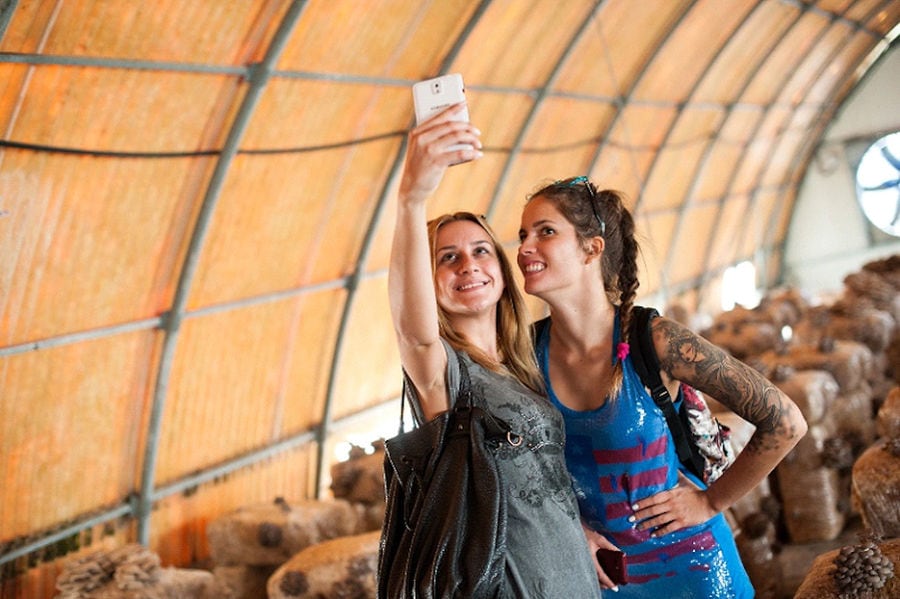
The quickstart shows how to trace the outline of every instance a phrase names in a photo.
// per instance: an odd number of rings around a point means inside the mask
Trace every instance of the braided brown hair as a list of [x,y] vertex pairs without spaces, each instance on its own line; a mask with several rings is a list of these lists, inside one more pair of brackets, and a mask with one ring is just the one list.
[[[624,342],[630,342],[628,335],[632,307],[640,284],[638,277],[638,255],[640,248],[635,235],[635,224],[632,215],[625,205],[624,195],[620,192],[608,189],[598,190],[587,177],[575,177],[554,182],[529,195],[527,201],[539,197],[549,200],[574,228],[577,236],[586,249],[591,238],[598,236],[604,238],[604,248],[601,258],[601,273],[608,300],[619,308],[621,328]],[[617,380],[620,375],[617,365]]]

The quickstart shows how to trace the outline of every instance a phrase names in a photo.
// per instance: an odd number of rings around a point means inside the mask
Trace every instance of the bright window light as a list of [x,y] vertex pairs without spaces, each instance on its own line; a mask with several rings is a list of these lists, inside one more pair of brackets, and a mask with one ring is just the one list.
[[756,286],[756,269],[752,262],[746,261],[725,269],[722,288],[722,309],[725,311],[732,310],[737,304],[749,309],[755,308],[760,303],[761,295]]
[[[348,460],[353,447],[362,448],[366,454],[374,453],[373,442],[394,437],[398,432],[398,415],[396,411],[397,405],[385,406],[385,409],[372,411],[364,420],[357,423],[352,430],[343,431],[335,434],[336,439],[333,457],[338,463]],[[409,410],[407,405],[407,419]]]
[[782,339],[787,342],[791,341],[793,337],[793,330],[791,326],[785,324],[781,330]]

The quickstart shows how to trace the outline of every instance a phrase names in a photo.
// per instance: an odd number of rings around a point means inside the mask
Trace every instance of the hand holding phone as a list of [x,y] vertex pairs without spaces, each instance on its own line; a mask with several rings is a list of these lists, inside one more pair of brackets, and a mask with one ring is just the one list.
[[595,553],[600,566],[609,578],[617,585],[622,585],[627,583],[627,565],[625,553],[619,550],[600,548]]
[[[461,74],[448,74],[415,83],[412,87],[413,100],[417,126],[421,124],[438,113],[455,104],[466,102],[464,83]],[[469,115],[467,106],[453,116],[453,119],[469,123]],[[446,151],[453,151],[473,148],[468,144],[458,144],[449,147]]]

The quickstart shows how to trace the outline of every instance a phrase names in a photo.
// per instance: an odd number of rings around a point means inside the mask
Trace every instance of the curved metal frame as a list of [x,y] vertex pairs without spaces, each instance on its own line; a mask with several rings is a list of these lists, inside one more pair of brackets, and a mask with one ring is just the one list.
[[[698,0],[693,0],[673,22],[666,34],[654,49],[654,51],[649,57],[627,91],[617,102],[620,109],[610,121],[606,130],[601,139],[590,162],[588,173],[592,172],[599,160],[603,150],[608,144],[609,134],[617,124],[622,114],[621,108],[628,105],[630,99],[648,71],[648,67],[652,64],[660,54],[665,46],[667,41],[678,28],[679,24],[683,21],[697,3]],[[641,199],[644,191],[645,181],[639,180],[639,193],[632,211],[636,215],[640,206]]]
[[[890,0],[882,0],[881,4],[872,7],[862,20],[853,20],[841,15],[834,17],[833,22],[842,22],[858,32],[863,32],[882,40],[881,35],[868,28],[866,23],[892,1]],[[838,56],[845,47],[850,44],[852,40],[848,38],[841,44],[836,45],[830,56],[823,61],[817,74],[811,79],[816,80],[831,64],[834,57]],[[804,151],[796,152],[790,166],[785,170],[790,175],[803,175],[799,170],[799,164],[801,160],[808,162],[813,153]],[[831,120],[822,120],[822,116],[830,110],[833,115],[841,106],[830,102],[823,102],[818,112],[819,117],[813,120],[822,127]],[[773,211],[766,229],[766,237],[771,237],[770,233],[774,230],[774,226],[777,216],[777,212]],[[844,83],[855,75],[856,68],[847,70],[847,77],[837,85],[833,87],[832,91],[841,89]],[[785,179],[780,183],[780,188],[789,188],[789,182]],[[806,141],[822,139],[817,135],[807,136]],[[771,245],[771,241],[766,240],[762,247],[767,248]],[[757,198],[757,194],[755,191],[751,200],[755,205]],[[868,53],[860,57],[862,62],[868,58]],[[808,146],[808,144],[802,144],[798,147]],[[843,98],[844,102],[849,98]]]
[[578,42],[590,26],[603,4],[606,0],[597,0],[589,15],[584,19],[581,25],[570,38],[563,52],[544,83],[538,91],[537,96],[533,102],[530,110],[517,134],[497,181],[486,211],[486,217],[490,220],[500,200],[500,196],[514,161],[521,149],[522,143],[535,119],[543,102],[549,94],[550,88],[559,75]]
[[168,391],[168,385],[185,307],[212,216],[220,196],[223,183],[255,107],[273,69],[306,5],[306,0],[293,0],[272,40],[263,60],[251,67],[248,89],[230,130],[207,189],[187,250],[171,308],[164,316],[164,339],[148,427],[141,481],[135,513],[138,523],[138,541],[145,545],[149,543],[149,519],[155,497],[155,469],[158,455],[160,428]]
[[[805,4],[800,3],[796,4],[801,10],[801,15],[815,8],[815,12],[827,15],[833,21],[839,21],[851,24],[858,29],[874,33],[865,28],[859,23]],[[706,256],[703,261],[704,267],[701,271],[701,279],[697,290],[702,293],[710,281],[710,263],[712,259],[712,249],[710,244],[707,248]],[[743,145],[744,149],[748,148],[756,138],[766,119],[766,115],[778,105],[777,100],[769,105],[759,121],[755,131],[748,137],[748,141]],[[755,191],[751,195],[751,204],[755,205],[758,201],[760,191],[757,187],[767,171],[769,162],[765,162],[760,167],[754,187]],[[730,197],[737,178],[737,170],[734,170],[722,198]],[[721,206],[714,222],[714,228],[718,228],[723,212]],[[782,84],[779,88],[783,87],[790,79],[794,72],[788,71]],[[874,14],[881,9],[880,5],[869,14]],[[739,244],[743,242],[743,235],[735,241]],[[829,61],[823,61],[823,69],[828,65]],[[767,228],[772,228],[770,222]],[[776,217],[773,212],[772,218]],[[796,159],[800,157],[799,152]]]
[[[721,137],[722,128],[720,126],[708,141],[703,153],[697,162],[691,184],[686,192],[680,205],[678,218],[673,232],[671,244],[675,245],[683,231],[689,210],[694,204],[698,187],[701,181],[700,176],[704,172],[712,157],[716,144]],[[735,94],[736,99],[742,97],[753,81],[755,77],[772,54],[780,45],[789,33],[800,21],[804,12],[799,10],[795,19],[784,31],[781,36],[760,59],[755,68],[748,72],[741,89]],[[661,275],[663,279],[662,289],[664,297],[669,290],[665,282],[665,277],[671,266],[674,257],[672,252],[668,252],[664,262]],[[724,107],[722,123],[726,123],[738,104],[733,103]],[[757,4],[735,31],[739,30],[746,26],[755,12],[763,5]],[[688,97],[693,97],[703,80],[702,76]],[[719,215],[722,211],[721,206],[728,195],[724,195],[719,198]],[[650,173],[655,166],[659,155],[657,154],[651,164]],[[677,119],[673,121],[672,127],[666,135],[665,140],[675,127]],[[707,247],[707,254],[712,243],[711,239],[706,239]],[[707,71],[714,64],[715,60],[708,65]]]

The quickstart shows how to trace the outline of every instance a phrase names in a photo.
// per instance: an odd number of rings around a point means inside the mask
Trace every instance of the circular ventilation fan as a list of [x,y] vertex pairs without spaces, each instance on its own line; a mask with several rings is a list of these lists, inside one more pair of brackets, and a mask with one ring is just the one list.
[[868,219],[877,227],[888,234],[900,237],[900,133],[893,133],[879,139],[868,148],[862,157],[856,173],[857,195],[861,206]]

